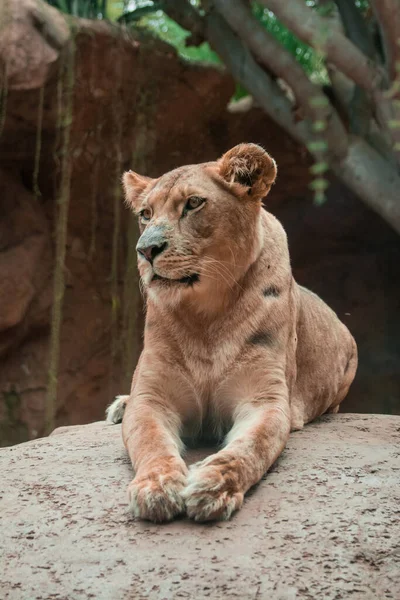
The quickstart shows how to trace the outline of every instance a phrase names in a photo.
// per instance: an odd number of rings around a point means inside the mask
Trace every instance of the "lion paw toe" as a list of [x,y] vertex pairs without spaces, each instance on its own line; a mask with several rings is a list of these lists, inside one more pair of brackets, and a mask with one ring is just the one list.
[[158,523],[169,521],[181,514],[185,511],[185,505],[182,493],[186,482],[184,476],[171,477],[167,475],[159,474],[153,476],[149,475],[146,478],[134,479],[129,486],[128,490],[130,511],[136,517]]
[[237,489],[230,480],[225,478],[221,473],[214,469],[203,469],[199,468],[192,471],[189,477],[187,486],[183,492],[183,497],[185,501],[187,514],[189,517],[199,522],[217,520],[229,520],[233,513],[240,509],[242,505],[244,494]]

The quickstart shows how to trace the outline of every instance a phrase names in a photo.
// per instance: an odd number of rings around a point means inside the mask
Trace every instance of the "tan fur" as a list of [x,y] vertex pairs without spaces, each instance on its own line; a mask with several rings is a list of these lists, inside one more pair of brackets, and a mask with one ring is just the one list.
[[[260,146],[243,144],[232,149],[217,162],[179,168],[153,181],[130,172],[123,176],[127,202],[138,213],[145,208],[148,220],[140,225],[142,236],[137,247],[161,234],[168,245],[156,256],[152,265],[139,254],[138,265],[147,296],[147,310],[143,352],[134,375],[130,397],[120,397],[109,410],[109,421],[126,404],[122,427],[124,440],[136,473],[129,490],[131,509],[136,516],[155,521],[166,521],[184,511],[195,520],[227,519],[241,506],[246,492],[257,483],[283,450],[290,432],[326,412],[336,412],[356,373],[357,351],[353,338],[331,309],[314,294],[297,285],[292,276],[286,234],[278,221],[262,208],[261,200],[268,192],[276,176],[276,164]],[[189,473],[181,456],[183,438],[201,435],[225,439],[223,449],[193,467]],[[186,213],[187,200],[193,196],[207,199],[200,207]],[[198,281],[177,282],[172,279],[192,278],[193,274],[200,276]],[[154,273],[168,280],[154,278]]]

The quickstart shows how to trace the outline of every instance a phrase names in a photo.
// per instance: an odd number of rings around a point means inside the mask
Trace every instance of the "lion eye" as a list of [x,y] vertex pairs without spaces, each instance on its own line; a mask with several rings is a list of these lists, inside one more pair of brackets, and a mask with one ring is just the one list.
[[143,224],[147,222],[151,219],[152,215],[152,212],[150,208],[144,208],[144,209],[140,211],[139,215]]
[[185,208],[187,210],[193,210],[201,206],[205,201],[205,199],[197,196],[191,196],[187,201]]

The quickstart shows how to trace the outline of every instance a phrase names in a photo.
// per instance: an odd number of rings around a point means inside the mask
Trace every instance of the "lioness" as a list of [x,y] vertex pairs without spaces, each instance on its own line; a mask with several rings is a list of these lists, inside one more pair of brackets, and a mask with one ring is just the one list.
[[[147,310],[143,350],[133,378],[130,396],[119,396],[108,410],[107,419],[112,422],[122,421],[123,439],[137,474],[129,486],[130,509],[135,516],[157,522],[167,521],[184,511],[196,521],[227,519],[242,506],[244,494],[257,483],[281,453],[290,433],[322,414],[337,411],[353,380],[357,365],[357,350],[353,337],[329,307],[316,295],[297,284],[292,277],[286,234],[277,219],[262,208],[262,200],[269,192],[277,173],[276,163],[260,146],[243,143],[230,150],[218,161],[178,168],[155,180],[128,171],[123,179],[127,202],[139,216],[141,236],[137,244],[138,264],[147,299]],[[194,465],[189,472],[181,456],[183,448],[181,438],[198,436],[203,432],[218,440],[224,437],[223,449]]]

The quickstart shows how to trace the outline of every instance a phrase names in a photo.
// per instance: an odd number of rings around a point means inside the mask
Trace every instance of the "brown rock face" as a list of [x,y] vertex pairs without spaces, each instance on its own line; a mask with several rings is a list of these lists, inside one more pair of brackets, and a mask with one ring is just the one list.
[[[120,427],[101,423],[58,430],[59,435],[0,450],[2,513],[0,529],[3,551],[0,578],[0,597],[10,600],[50,598],[113,600],[128,598],[155,600],[174,598],[248,599],[269,598],[288,600],[299,598],[333,600],[397,599],[400,587],[400,530],[398,524],[400,473],[398,468],[400,416],[336,415],[323,418],[291,436],[286,450],[267,476],[247,498],[241,511],[229,522],[198,525],[185,519],[161,526],[135,521],[127,514],[126,487],[133,475],[121,439]],[[198,453],[188,453],[188,462],[198,459]]]
[[[9,64],[5,108],[0,109],[0,128],[5,115],[0,141],[0,444],[10,444],[42,435],[49,358],[48,352],[53,290],[55,236],[60,196],[61,166],[66,154],[71,168],[62,327],[57,424],[75,424],[101,419],[114,394],[126,393],[141,343],[142,311],[134,261],[127,258],[135,242],[136,231],[122,202],[120,182],[122,170],[145,164],[149,175],[156,176],[179,165],[215,159],[234,144],[250,140],[264,145],[278,161],[279,177],[268,199],[268,207],[282,220],[288,232],[295,277],[327,300],[351,329],[359,345],[361,368],[343,410],[400,413],[400,380],[398,376],[400,327],[399,282],[400,240],[381,219],[333,182],[326,205],[316,208],[310,200],[308,166],[306,155],[256,108],[230,113],[226,108],[235,87],[230,77],[221,70],[181,62],[171,47],[134,32],[118,32],[105,23],[76,21],[71,35],[61,15],[38,0],[7,0],[8,18],[4,19],[0,45],[0,64]],[[72,115],[67,114],[66,102],[71,48],[76,53],[72,66],[74,86]],[[145,161],[135,150],[140,145],[150,152]],[[70,144],[65,148],[65,134],[70,126]],[[143,128],[143,115],[147,115],[147,129]]]
[[0,330],[3,334],[0,338],[0,356],[4,356],[11,348],[16,346],[23,335],[26,322],[31,327],[42,325],[47,322],[47,314],[44,318],[43,311],[51,305],[51,295],[44,299],[44,291],[52,267],[51,250],[48,225],[43,209],[20,182],[6,172],[0,172],[0,176],[6,192],[0,199],[0,210],[2,217],[0,224],[0,270],[2,277],[0,292]]

